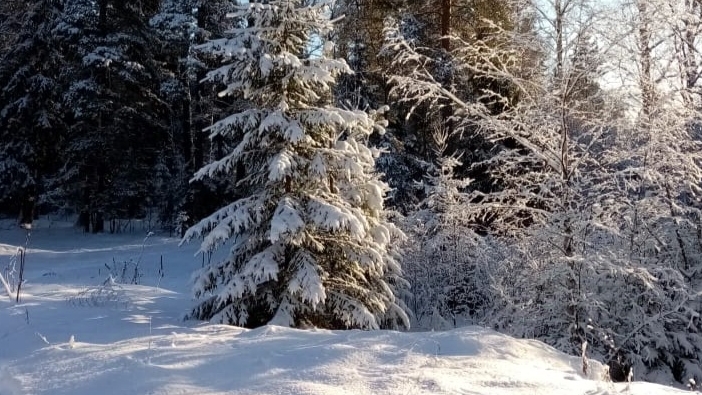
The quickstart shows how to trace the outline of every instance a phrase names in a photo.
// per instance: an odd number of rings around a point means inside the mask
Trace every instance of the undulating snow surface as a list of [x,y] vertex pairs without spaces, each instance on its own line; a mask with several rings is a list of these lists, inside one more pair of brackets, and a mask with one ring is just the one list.
[[[476,326],[444,332],[423,332],[298,330],[273,326],[253,330],[181,320],[190,305],[189,274],[203,263],[192,255],[200,243],[177,248],[178,240],[154,235],[144,240],[145,231],[137,230],[127,235],[87,235],[65,225],[43,221],[31,231],[20,304],[13,303],[0,286],[0,395],[39,394],[339,394],[359,395],[366,394],[568,394],[663,394],[690,393],[647,383],[613,384],[599,380],[602,368],[592,361],[589,379],[582,376],[580,359],[564,355],[537,341],[517,340]],[[0,227],[0,273],[4,274],[18,247],[26,244],[26,232],[4,222]],[[126,263],[125,279],[132,280],[135,262],[140,266],[139,285],[113,284],[102,285],[112,272],[120,281]]]

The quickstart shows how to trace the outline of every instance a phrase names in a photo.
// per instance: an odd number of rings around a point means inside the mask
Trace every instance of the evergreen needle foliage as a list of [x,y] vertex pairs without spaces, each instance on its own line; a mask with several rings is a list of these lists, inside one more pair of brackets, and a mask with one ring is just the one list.
[[299,0],[252,2],[241,6],[231,15],[237,22],[226,38],[211,41],[198,48],[221,58],[225,65],[208,74],[207,80],[223,82],[227,87],[220,95],[234,95],[249,104],[246,108],[221,120],[208,129],[211,139],[221,136],[236,142],[234,149],[196,172],[195,180],[226,173],[244,196],[202,220],[185,234],[185,240],[204,236],[201,251],[206,252],[231,242],[231,252],[227,258],[208,265],[196,274],[194,290],[198,303],[189,317],[251,327],[272,323],[290,326],[313,325],[326,328],[352,328],[407,327],[408,318],[394,297],[393,286],[401,284],[400,268],[390,243],[394,239],[403,237],[402,233],[384,218],[383,199],[388,188],[374,173],[374,160],[379,153],[365,145],[370,133],[384,131],[383,123],[376,120],[376,114],[334,107],[331,92],[337,76],[351,71],[343,60],[327,58],[327,49],[310,53],[311,44],[322,39],[333,28],[323,5],[310,6]]

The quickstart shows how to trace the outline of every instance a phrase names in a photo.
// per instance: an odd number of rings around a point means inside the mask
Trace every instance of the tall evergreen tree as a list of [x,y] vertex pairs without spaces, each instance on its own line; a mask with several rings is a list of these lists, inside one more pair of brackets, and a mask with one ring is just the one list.
[[[456,176],[473,178],[472,187],[484,191],[496,190],[496,181],[484,167],[472,167],[477,163],[490,158],[499,145],[485,139],[485,133],[479,133],[475,114],[468,114],[446,97],[433,96],[429,101],[426,97],[401,94],[402,83],[394,79],[395,75],[409,76],[416,71],[414,64],[400,65],[395,56],[397,48],[393,42],[395,35],[401,36],[421,59],[421,70],[430,81],[440,84],[453,96],[465,103],[471,103],[497,115],[506,109],[503,102],[490,100],[490,91],[511,100],[517,100],[516,89],[507,79],[487,78],[481,68],[484,61],[483,54],[489,53],[495,56],[491,61],[512,72],[517,68],[533,61],[525,49],[519,58],[509,58],[503,49],[510,46],[502,32],[510,32],[519,28],[516,10],[519,6],[518,1],[453,0],[424,0],[404,3],[404,7],[385,25],[386,39],[382,53],[387,64],[384,68],[385,76],[391,79],[388,96],[394,98],[391,109],[395,122],[392,126],[392,135],[396,140],[387,144],[394,149],[382,170],[391,177],[398,168],[419,180],[429,165],[437,159],[433,151],[433,134],[436,129],[446,128],[452,133],[445,153],[461,155],[463,164],[455,169]],[[392,202],[403,208],[422,199],[421,193],[410,195],[414,183],[402,179],[401,175],[390,179],[400,198]]]
[[197,45],[213,38],[219,38],[237,21],[225,16],[234,10],[236,1],[167,0],[162,2],[158,13],[151,18],[150,24],[156,31],[157,41],[155,57],[162,69],[161,96],[167,104],[169,114],[169,150],[162,157],[166,168],[174,180],[166,185],[160,207],[162,223],[171,229],[175,226],[183,231],[193,220],[203,218],[212,211],[237,195],[237,191],[227,187],[225,180],[218,178],[204,180],[188,184],[187,179],[220,151],[232,143],[220,138],[209,141],[201,130],[212,125],[216,120],[231,112],[237,101],[229,97],[219,98],[216,92],[222,88],[220,81],[200,83],[210,69],[218,67],[218,60],[209,53],[197,50]]
[[201,152],[203,138],[197,139],[194,109],[194,103],[197,97],[197,81],[205,72],[205,66],[194,57],[194,48],[198,32],[196,0],[167,0],[162,1],[158,12],[150,19],[149,24],[155,31],[154,36],[157,40],[154,57],[160,66],[161,77],[159,91],[159,95],[166,104],[168,113],[168,142],[160,156],[160,174],[164,182],[157,186],[158,193],[156,197],[162,226],[172,231],[177,228],[182,229],[181,223],[185,215],[184,210],[189,187],[187,181],[190,175],[199,168],[194,159],[195,151]]
[[69,109],[70,123],[69,140],[59,184],[65,203],[81,213],[80,224],[93,231],[102,231],[103,219],[111,220],[115,232],[117,218],[142,217],[149,206],[153,204],[153,188],[151,175],[158,163],[158,159],[168,141],[164,119],[168,116],[164,104],[158,95],[160,71],[153,59],[151,46],[154,42],[153,31],[148,25],[149,17],[157,11],[158,1],[136,2],[71,0],[66,2],[62,22],[55,31],[72,65],[65,73],[70,82],[64,95],[64,101]]
[[210,251],[228,241],[232,243],[231,252],[226,259],[209,265],[197,273],[194,290],[199,302],[190,317],[252,327],[272,323],[293,326],[308,324],[329,328],[368,328],[407,326],[408,318],[395,299],[392,286],[401,282],[399,265],[391,249],[391,241],[402,234],[384,218],[383,197],[388,187],[373,174],[375,152],[363,144],[374,130],[382,131],[383,127],[369,113],[341,109],[333,106],[331,92],[337,75],[351,72],[344,61],[327,58],[327,52],[308,53],[312,40],[325,37],[332,28],[324,5],[310,5],[300,0],[272,0],[241,5],[233,16],[245,22],[233,29],[229,37],[209,42],[204,48],[223,58],[225,65],[209,74],[209,80],[222,80],[228,86],[220,95],[238,95],[249,103],[248,107],[218,122],[209,129],[211,138],[226,136],[238,142],[237,146],[223,157],[202,168],[195,176],[196,180],[223,172],[247,195],[216,212],[189,230],[184,239],[204,236],[201,251]]
[[42,0],[26,4],[22,13],[16,8],[11,8],[11,13],[0,25],[0,30],[15,34],[6,36],[8,45],[0,60],[0,150],[0,205],[5,213],[21,211],[20,221],[31,224],[36,202],[40,199],[45,202],[48,181],[54,174],[58,161],[59,146],[65,134],[64,113],[61,101],[62,86],[60,72],[64,59],[51,35],[61,12],[61,1]]

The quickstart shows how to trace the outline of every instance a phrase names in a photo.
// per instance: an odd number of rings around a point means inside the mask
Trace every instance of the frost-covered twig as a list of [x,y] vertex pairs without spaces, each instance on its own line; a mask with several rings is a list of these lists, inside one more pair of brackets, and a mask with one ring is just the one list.
[[9,299],[10,299],[11,302],[13,299],[12,291],[9,284],[7,282],[3,276],[1,272],[0,273],[0,282],[4,287],[7,293]]

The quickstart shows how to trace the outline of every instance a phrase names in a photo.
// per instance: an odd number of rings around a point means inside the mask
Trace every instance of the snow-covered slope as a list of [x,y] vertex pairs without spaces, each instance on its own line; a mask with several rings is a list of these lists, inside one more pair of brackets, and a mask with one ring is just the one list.
[[[192,255],[196,246],[177,247],[177,240],[150,236],[142,249],[143,235],[85,235],[70,228],[37,228],[31,234],[21,304],[14,304],[0,288],[0,395],[37,394],[371,394],[569,394],[673,394],[686,392],[646,383],[614,384],[600,380],[601,367],[593,362],[588,379],[581,374],[581,362],[536,341],[518,340],[476,326],[444,332],[421,332],[300,330],[271,326],[253,330],[183,321],[181,317],[191,303],[187,284],[190,272],[202,263]],[[107,276],[108,266],[121,268],[128,261],[140,262],[140,285],[101,285]],[[0,270],[5,270],[18,246],[25,243],[25,232],[18,229],[0,230]]]

